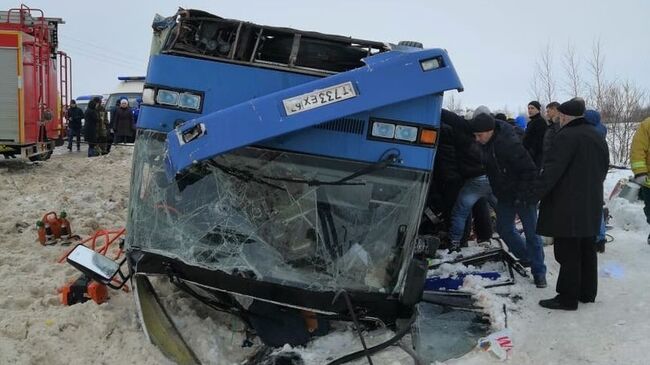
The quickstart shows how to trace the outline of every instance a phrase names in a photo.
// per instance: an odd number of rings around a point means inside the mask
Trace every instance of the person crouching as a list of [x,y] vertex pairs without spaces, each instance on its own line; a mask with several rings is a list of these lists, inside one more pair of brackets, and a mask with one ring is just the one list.
[[[497,225],[497,231],[512,253],[521,260],[530,263],[535,285],[539,288],[545,288],[547,283],[542,239],[535,233],[536,229],[537,214],[536,201],[525,201],[520,193],[531,190],[527,187],[533,183],[537,173],[537,167],[524,147],[522,142],[513,129],[507,122],[496,120],[489,114],[478,114],[472,121],[472,128],[476,139],[482,146],[483,157],[485,161],[487,174],[493,193],[497,199],[496,209]],[[515,218],[518,215],[522,223],[526,239],[525,244],[515,226]]]

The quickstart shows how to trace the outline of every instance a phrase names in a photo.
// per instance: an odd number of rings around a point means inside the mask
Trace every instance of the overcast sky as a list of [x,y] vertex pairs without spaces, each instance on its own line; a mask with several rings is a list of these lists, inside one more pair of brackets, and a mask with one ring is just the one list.
[[[401,40],[421,41],[426,47],[447,48],[466,90],[458,96],[465,106],[487,105],[493,109],[502,109],[506,105],[511,112],[523,110],[532,97],[531,82],[536,60],[547,44],[551,45],[555,56],[554,72],[560,80],[563,76],[562,57],[569,43],[573,44],[578,55],[584,58],[590,55],[593,43],[599,38],[605,55],[605,72],[608,79],[631,80],[644,89],[650,89],[650,0],[595,1],[579,0],[555,0],[537,1],[515,0],[389,0],[330,0],[326,1],[262,0],[202,0],[133,0],[83,1],[61,0],[23,0],[30,7],[43,9],[47,17],[61,17],[67,23],[60,27],[60,48],[72,55],[74,67],[74,95],[109,92],[116,86],[118,75],[145,75],[151,35],[150,23],[157,12],[165,16],[174,15],[178,6],[205,10],[220,16],[269,25],[283,26],[395,43]],[[19,5],[20,1],[0,0],[2,10]],[[559,79],[557,99],[566,99]]]

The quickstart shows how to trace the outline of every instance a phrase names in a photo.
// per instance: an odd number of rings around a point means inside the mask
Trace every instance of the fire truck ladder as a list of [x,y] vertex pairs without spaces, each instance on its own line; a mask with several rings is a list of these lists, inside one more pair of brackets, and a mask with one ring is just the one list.
[[63,121],[65,118],[67,108],[68,108],[72,93],[72,62],[70,57],[66,53],[62,51],[57,52],[59,64],[59,81],[60,101],[61,105],[60,106],[61,120]]

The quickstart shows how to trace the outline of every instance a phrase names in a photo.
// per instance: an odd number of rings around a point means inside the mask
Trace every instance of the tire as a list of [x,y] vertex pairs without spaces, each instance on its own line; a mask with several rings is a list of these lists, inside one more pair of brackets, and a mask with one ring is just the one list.
[[421,42],[411,41],[402,41],[398,42],[399,47],[400,46],[404,46],[409,47],[418,48],[422,49],[423,48],[423,44]]
[[48,151],[48,152],[37,155],[31,156],[27,158],[32,162],[43,161],[49,160],[53,153],[53,151]]

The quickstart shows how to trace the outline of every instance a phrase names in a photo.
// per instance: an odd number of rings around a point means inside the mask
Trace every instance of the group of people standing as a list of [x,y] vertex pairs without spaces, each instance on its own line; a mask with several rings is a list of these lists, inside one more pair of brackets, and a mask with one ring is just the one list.
[[72,152],[73,142],[73,138],[76,137],[76,143],[77,151],[80,151],[80,139],[83,126],[83,132],[85,141],[88,145],[88,157],[91,157],[109,153],[112,144],[132,142],[135,135],[136,125],[135,112],[130,108],[128,100],[124,98],[118,100],[112,112],[109,117],[100,97],[93,97],[88,104],[86,111],[84,112],[77,106],[75,100],[71,100],[67,113],[68,127],[68,150]]
[[[547,120],[541,114],[542,106],[536,100],[528,104],[529,121],[523,134],[517,125],[510,124],[501,116],[496,117],[484,106],[478,107],[469,120],[447,110],[442,111],[441,139],[436,164],[438,189],[452,193],[457,187],[454,202],[448,205],[450,250],[458,250],[463,245],[471,215],[478,221],[489,222],[484,213],[488,204],[493,207],[496,217],[496,231],[512,253],[526,266],[530,266],[535,285],[541,289],[547,286],[543,246],[540,235],[554,238],[554,254],[561,267],[556,289],[558,296],[540,302],[541,306],[552,309],[576,310],[579,302],[594,302],[597,289],[597,237],[603,224],[603,184],[609,165],[609,151],[602,132],[584,117],[588,112],[582,99],[576,98],[563,103],[550,103],[547,108]],[[492,232],[484,228],[488,233],[477,234],[477,240],[489,240]],[[523,227],[524,241],[516,227],[517,216]],[[455,177],[452,181],[444,176]]]

